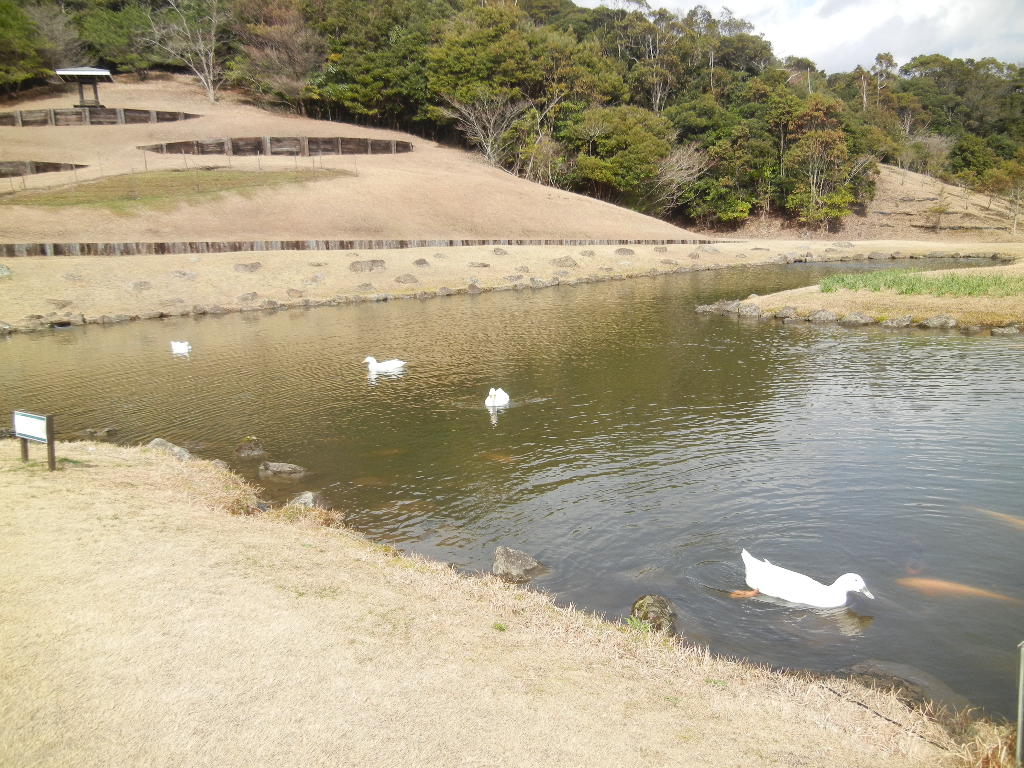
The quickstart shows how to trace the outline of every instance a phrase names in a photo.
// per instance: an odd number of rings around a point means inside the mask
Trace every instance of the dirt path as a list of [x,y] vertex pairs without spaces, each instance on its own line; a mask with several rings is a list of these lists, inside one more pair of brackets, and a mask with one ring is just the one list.
[[462,576],[441,565],[394,554],[344,531],[228,514],[225,508],[248,494],[235,476],[207,462],[182,462],[155,451],[87,443],[59,444],[60,472],[20,464],[16,440],[0,443],[0,765],[149,766],[322,765],[407,766],[927,766],[953,765],[951,754],[928,743],[946,739],[937,727],[883,695],[837,680],[830,687],[711,658],[704,652],[612,626],[578,612],[555,609],[548,598],[491,579]]

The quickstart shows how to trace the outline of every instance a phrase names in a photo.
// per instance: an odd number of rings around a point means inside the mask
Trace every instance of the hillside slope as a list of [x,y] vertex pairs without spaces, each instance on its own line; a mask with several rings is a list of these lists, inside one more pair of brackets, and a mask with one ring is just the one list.
[[[42,173],[3,183],[0,192],[29,189],[66,185],[117,174],[212,165],[227,167],[230,159],[222,155],[189,156],[142,153],[137,145],[200,138],[267,136],[334,136],[407,140],[415,144],[412,154],[305,157],[235,157],[229,162],[235,170],[322,166],[357,173],[321,182],[264,189],[245,197],[234,194],[144,215],[123,216],[98,208],[47,208],[31,206],[0,206],[0,238],[8,242],[101,241],[208,239],[403,238],[691,238],[695,235],[665,222],[586,197],[525,181],[483,163],[477,155],[397,132],[273,113],[241,103],[229,94],[218,104],[210,104],[185,78],[166,76],[142,84],[126,77],[100,87],[101,100],[108,107],[172,110],[201,114],[198,119],[153,124],[108,126],[0,127],[0,160],[27,160],[84,164],[77,172]],[[5,105],[4,110],[71,107],[76,100],[70,91],[63,96],[31,99]]]
[[[928,176],[881,164],[874,197],[863,212],[846,217],[839,231],[826,236],[855,240],[875,240],[1024,241],[1024,222],[1018,222],[1018,233],[1011,235],[1012,214],[1009,202],[1005,199],[971,192]],[[764,219],[755,217],[734,234],[742,237],[794,239],[803,236],[814,238],[824,236],[816,231],[801,232],[799,228],[774,218]],[[940,207],[949,209],[937,220],[935,209]]]

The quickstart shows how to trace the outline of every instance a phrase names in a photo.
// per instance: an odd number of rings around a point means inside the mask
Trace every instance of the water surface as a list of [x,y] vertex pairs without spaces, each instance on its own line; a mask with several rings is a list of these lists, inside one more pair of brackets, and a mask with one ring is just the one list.
[[[941,331],[861,329],[780,324],[694,314],[694,305],[815,283],[826,273],[879,266],[846,263],[739,269],[562,288],[298,311],[177,319],[14,336],[0,344],[0,408],[56,413],[58,432],[68,436],[88,427],[117,427],[119,441],[140,442],[159,436],[228,462],[253,478],[256,463],[237,461],[231,449],[247,434],[259,435],[274,460],[299,463],[315,473],[300,485],[266,487],[275,500],[312,487],[349,513],[349,524],[377,539],[473,570],[489,570],[496,544],[524,549],[551,567],[535,584],[570,602],[617,618],[644,592],[668,594],[680,609],[683,630],[716,651],[785,666],[832,669],[872,658],[908,663],[937,675],[975,703],[1009,716],[1015,704],[1015,646],[1024,636],[1022,603],[921,595],[896,582],[909,575],[955,581],[1024,600],[1023,532],[978,510],[1022,515],[1024,343]],[[740,548],[828,581],[845,571],[860,572],[877,599],[855,598],[847,610],[809,610],[764,600],[730,600],[727,591],[743,587]],[[367,355],[411,361],[404,376],[369,379],[361,360]],[[512,407],[491,414],[482,401],[492,385],[512,394]],[[170,355],[170,340],[190,340],[194,353],[187,359]]]

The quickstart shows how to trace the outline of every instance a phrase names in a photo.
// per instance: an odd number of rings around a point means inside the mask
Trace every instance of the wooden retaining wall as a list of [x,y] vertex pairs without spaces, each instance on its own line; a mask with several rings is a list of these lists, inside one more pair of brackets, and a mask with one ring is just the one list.
[[83,165],[28,160],[30,161],[0,161],[0,178],[14,177],[41,173],[67,171],[87,167]]
[[182,112],[120,108],[91,108],[80,108],[24,110],[0,113],[0,126],[28,127],[137,124],[171,122],[196,118],[201,115]]
[[392,240],[292,240],[270,241],[189,241],[165,242],[76,243],[0,243],[0,258],[38,256],[117,256],[190,254],[293,250],[306,251],[355,251],[415,248],[442,248],[472,246],[579,246],[670,245],[677,244],[696,245],[723,242],[718,240],[696,239],[479,239],[433,239],[413,240],[396,239]]
[[168,154],[247,156],[260,155],[301,156],[351,154],[391,154],[411,152],[414,146],[408,141],[337,137],[281,137],[262,136],[258,137],[222,137],[180,141],[138,146],[140,150]]

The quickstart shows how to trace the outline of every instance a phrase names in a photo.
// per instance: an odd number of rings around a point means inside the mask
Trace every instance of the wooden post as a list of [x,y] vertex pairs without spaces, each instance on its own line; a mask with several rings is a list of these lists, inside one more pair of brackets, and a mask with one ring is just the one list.
[[55,440],[54,419],[53,415],[48,414],[45,416],[46,420],[47,456],[49,471],[56,471]]
[[25,438],[20,438],[21,448],[21,458],[23,462],[27,462],[29,460],[28,449],[28,445],[29,441]]

